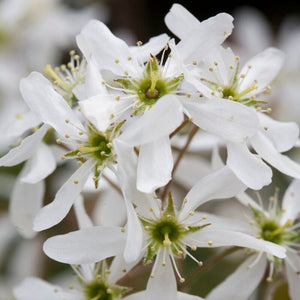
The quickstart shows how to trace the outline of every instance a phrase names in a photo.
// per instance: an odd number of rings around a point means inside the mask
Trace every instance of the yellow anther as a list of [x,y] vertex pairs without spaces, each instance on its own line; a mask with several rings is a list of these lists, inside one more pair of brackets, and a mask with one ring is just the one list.
[[61,144],[61,140],[58,138],[57,140],[56,138],[56,143],[59,144]]
[[77,180],[72,181],[75,183],[73,184],[78,184],[80,182]]
[[208,241],[208,245],[211,246],[213,245],[213,242],[212,241]]
[[118,63],[120,62],[119,59],[115,59],[115,63],[119,64]]
[[196,251],[197,250],[197,246],[193,245],[191,246],[191,250]]
[[65,138],[70,138],[70,135],[69,134],[65,134]]
[[137,46],[141,46],[143,44],[142,41],[137,41],[136,45],[137,43]]
[[180,279],[180,283],[184,283],[185,281],[185,280],[182,276]]
[[133,58],[129,56],[127,59],[129,60],[127,61],[131,61],[132,59]]
[[125,233],[125,228],[123,226],[121,229],[122,234],[123,233]]
[[201,261],[199,261],[198,264],[198,266],[202,267],[203,266],[203,262]]
[[18,120],[19,118],[19,120],[23,118],[23,115],[20,113],[18,113],[15,115]]
[[115,98],[117,101],[120,100],[120,96],[116,96]]
[[65,122],[68,123],[71,121],[69,119],[65,119]]
[[209,69],[209,71],[213,72],[211,71],[215,70],[211,67]]
[[189,214],[191,216],[195,215],[194,214],[194,211],[190,211]]
[[167,266],[166,265],[166,261],[163,261],[162,264],[163,267]]

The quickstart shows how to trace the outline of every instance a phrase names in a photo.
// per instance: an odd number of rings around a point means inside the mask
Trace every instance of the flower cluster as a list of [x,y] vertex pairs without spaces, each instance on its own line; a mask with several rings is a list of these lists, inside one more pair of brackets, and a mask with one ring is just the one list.
[[[34,71],[20,81],[20,91],[34,122],[34,131],[31,122],[23,129],[19,144],[0,158],[0,166],[7,167],[24,164],[13,189],[10,206],[11,219],[22,236],[30,238],[61,223],[74,210],[78,225],[78,230],[49,237],[43,244],[43,251],[52,260],[71,265],[78,281],[67,289],[34,277],[27,278],[14,288],[16,300],[37,299],[79,299],[83,300],[152,299],[228,299],[248,299],[256,288],[266,280],[271,285],[274,279],[287,281],[290,298],[296,300],[300,292],[299,222],[300,165],[285,152],[294,148],[299,139],[299,127],[297,123],[274,120],[268,97],[271,91],[270,84],[275,80],[284,65],[285,53],[276,47],[269,47],[249,58],[241,58],[226,43],[233,30],[234,17],[224,12],[200,22],[181,5],[174,3],[165,17],[165,24],[174,37],[165,33],[151,38],[147,43],[138,42],[134,47],[114,35],[104,23],[95,19],[89,21],[76,37],[79,55],[72,49],[69,62],[59,67],[46,66],[43,73]],[[243,260],[237,269],[207,294],[192,294],[183,289],[191,280],[182,267],[184,261],[191,259],[201,271],[207,264],[199,258],[197,248],[211,248],[218,254],[224,246],[226,253],[243,253]],[[275,171],[292,181],[284,196],[281,209],[278,189],[267,207],[257,192],[271,183]],[[229,204],[232,199],[245,210],[241,220],[207,210],[223,200]],[[59,179],[58,188],[52,200],[44,204],[46,178],[57,175]],[[144,290],[134,290],[127,281],[134,274],[148,274]],[[90,192],[97,198],[91,214],[85,211]],[[210,157],[206,162],[205,171],[201,163],[203,150],[208,150]],[[252,189],[258,195],[259,203],[255,202],[248,194]],[[72,170],[67,176],[60,174],[61,169]]]

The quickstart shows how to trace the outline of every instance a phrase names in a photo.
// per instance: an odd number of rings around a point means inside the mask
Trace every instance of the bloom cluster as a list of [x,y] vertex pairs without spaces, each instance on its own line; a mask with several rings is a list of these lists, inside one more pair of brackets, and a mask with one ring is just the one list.
[[[288,292],[292,300],[296,300],[300,292],[299,223],[300,164],[284,152],[291,151],[299,141],[299,125],[295,122],[285,122],[273,119],[269,99],[272,84],[285,64],[285,52],[271,46],[249,58],[241,58],[226,43],[234,28],[232,15],[221,13],[201,22],[181,5],[174,3],[165,17],[165,24],[174,37],[164,33],[154,37],[145,43],[138,41],[134,47],[114,35],[104,23],[95,19],[89,21],[75,38],[79,51],[70,50],[70,62],[57,67],[47,65],[43,73],[34,71],[20,81],[20,91],[31,119],[23,122],[19,144],[0,158],[0,166],[7,167],[24,164],[13,188],[10,205],[10,218],[22,236],[29,239],[59,224],[74,211],[78,225],[78,230],[49,237],[43,244],[43,251],[51,259],[71,266],[77,278],[75,285],[65,288],[35,277],[27,278],[13,289],[16,300],[37,299],[127,300],[142,299],[217,299],[248,299],[259,286],[266,282],[270,285],[281,280],[288,283]],[[233,253],[243,254],[241,264],[223,281],[218,283],[206,294],[194,294],[184,288],[197,279],[184,272],[183,262],[191,259],[201,271],[207,266],[197,253],[200,248],[213,248],[220,258]],[[278,188],[267,205],[258,191],[271,184],[275,172],[287,176],[291,183],[280,201]],[[240,219],[207,210],[223,200],[230,206],[232,199],[245,211]],[[51,176],[58,177],[58,188],[52,200],[44,204],[46,179]],[[127,281],[135,274],[147,274],[145,286],[141,291],[133,289]],[[92,207],[92,213],[85,211],[90,193],[96,200]],[[210,153],[204,167],[202,152]],[[248,191],[257,195],[258,201],[253,200]],[[63,169],[67,170],[68,175],[59,173]]]

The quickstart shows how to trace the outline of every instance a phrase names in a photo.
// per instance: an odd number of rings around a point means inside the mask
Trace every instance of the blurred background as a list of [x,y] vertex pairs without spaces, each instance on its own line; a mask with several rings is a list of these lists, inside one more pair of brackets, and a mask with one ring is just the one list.
[[[133,45],[139,40],[146,42],[150,37],[166,32],[172,37],[164,22],[164,18],[174,2],[167,0],[159,1],[139,0],[0,0],[0,150],[0,154],[4,155],[13,146],[18,144],[18,127],[12,132],[13,123],[26,108],[19,93],[19,81],[33,70],[42,72],[47,64],[58,65],[69,61],[69,50],[76,49],[75,37],[89,19],[95,18],[104,22],[114,34],[125,40],[128,44]],[[266,1],[244,3],[223,1],[219,5],[215,2],[193,1],[177,1],[201,21],[224,11],[234,16],[235,30],[226,42],[245,61],[267,47],[272,46],[278,47],[287,53],[287,62],[271,98],[274,117],[281,120],[290,120],[300,123],[300,9],[300,1],[282,1],[278,3],[267,4]],[[13,299],[11,288],[27,276],[36,276],[56,282],[64,280],[62,274],[68,270],[68,266],[53,262],[44,255],[41,249],[42,243],[48,236],[77,229],[72,212],[59,226],[28,239],[23,236],[12,224],[9,214],[9,202],[13,188],[23,164],[13,167],[0,167],[0,300],[8,300]],[[194,294],[205,295],[220,277],[230,273],[236,267],[229,259],[215,269],[213,273],[206,274],[206,279],[201,280],[192,285],[191,290]],[[45,201],[49,201],[57,187],[57,180],[66,174],[60,174],[47,178]],[[284,189],[290,181],[274,170],[274,185],[280,185]],[[202,260],[212,255],[208,249],[195,254]],[[300,162],[298,151],[292,150],[289,155]],[[190,272],[194,271],[194,265],[189,263],[183,267]],[[273,185],[265,190],[268,195],[274,191]],[[142,283],[138,288],[144,288]]]

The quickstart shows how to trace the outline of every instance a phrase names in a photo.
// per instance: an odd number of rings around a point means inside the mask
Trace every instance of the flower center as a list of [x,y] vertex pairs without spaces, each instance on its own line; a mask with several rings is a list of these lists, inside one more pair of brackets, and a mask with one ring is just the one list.
[[105,283],[96,281],[94,281],[85,286],[85,292],[86,300],[113,300],[114,298],[111,290]]
[[176,77],[167,77],[163,75],[165,71],[157,62],[156,58],[153,56],[151,56],[147,63],[145,67],[141,78],[134,78],[130,77],[115,79],[123,87],[124,93],[131,94],[135,99],[133,107],[133,115],[137,115],[142,113],[149,109],[156,103],[158,99],[165,95],[173,92],[177,90],[179,86],[183,79],[183,75],[181,74]]

